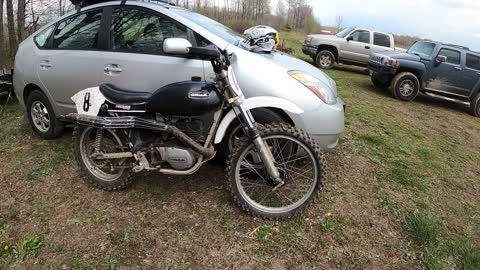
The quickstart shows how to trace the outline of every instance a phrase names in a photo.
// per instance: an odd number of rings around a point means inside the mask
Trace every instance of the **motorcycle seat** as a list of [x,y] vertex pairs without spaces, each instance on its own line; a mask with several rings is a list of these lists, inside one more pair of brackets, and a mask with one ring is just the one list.
[[145,92],[138,92],[119,88],[111,84],[102,84],[99,88],[101,92],[105,97],[108,100],[114,103],[119,104],[126,104],[124,105],[133,104],[137,104],[146,103],[151,97],[153,93]]

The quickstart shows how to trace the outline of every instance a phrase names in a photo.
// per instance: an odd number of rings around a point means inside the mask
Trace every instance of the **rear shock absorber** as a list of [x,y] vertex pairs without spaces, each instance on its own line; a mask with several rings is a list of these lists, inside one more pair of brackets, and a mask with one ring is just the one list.
[[95,152],[96,154],[100,154],[100,150],[102,145],[103,137],[103,128],[98,128],[96,132],[95,147]]

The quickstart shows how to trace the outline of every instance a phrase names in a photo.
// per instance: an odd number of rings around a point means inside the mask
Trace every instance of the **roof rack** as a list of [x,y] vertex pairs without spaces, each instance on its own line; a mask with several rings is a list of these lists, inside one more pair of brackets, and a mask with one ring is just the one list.
[[[77,7],[77,9],[91,5],[100,3],[105,2],[112,1],[110,0],[70,0],[73,5]],[[168,0],[139,0],[143,2],[148,2],[148,3],[152,2],[161,3],[173,6],[177,6],[172,2]],[[122,4],[124,4],[128,1],[126,0],[121,0]]]
[[176,6],[176,4],[170,1],[166,0],[142,0],[140,1],[147,2],[158,2],[174,6]]

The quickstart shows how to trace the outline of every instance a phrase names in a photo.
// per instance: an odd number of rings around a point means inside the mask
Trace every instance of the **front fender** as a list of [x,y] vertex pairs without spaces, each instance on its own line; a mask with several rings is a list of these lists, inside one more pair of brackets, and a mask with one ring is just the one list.
[[[265,108],[269,107],[272,108],[276,108],[284,110],[294,114],[301,114],[305,112],[295,104],[287,100],[280,98],[274,97],[264,96],[262,97],[255,97],[246,99],[243,103],[244,108],[247,110],[251,110],[257,108]],[[233,109],[224,116],[217,130],[215,137],[214,144],[220,143],[223,139],[225,135],[228,128],[233,121],[237,117]]]

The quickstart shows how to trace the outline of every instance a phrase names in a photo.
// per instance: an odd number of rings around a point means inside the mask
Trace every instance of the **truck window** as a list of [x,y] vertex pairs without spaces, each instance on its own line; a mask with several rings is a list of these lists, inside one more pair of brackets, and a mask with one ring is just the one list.
[[370,43],[370,32],[368,31],[363,30],[359,30],[352,33],[351,36],[353,38],[352,42],[353,41],[364,43]]
[[429,42],[423,42],[419,41],[419,42],[414,43],[407,52],[407,53],[417,55],[423,57],[432,57],[436,44]]
[[385,47],[389,47],[388,48],[391,46],[390,41],[390,37],[387,35],[379,33],[374,33],[374,45]]
[[460,52],[455,50],[443,48],[444,49],[441,49],[438,55],[446,56],[447,57],[447,61],[445,62],[456,65],[460,65],[460,62],[461,56]]
[[466,57],[466,66],[469,68],[477,70],[480,70],[480,56],[472,55],[474,54],[468,54],[467,52]]

